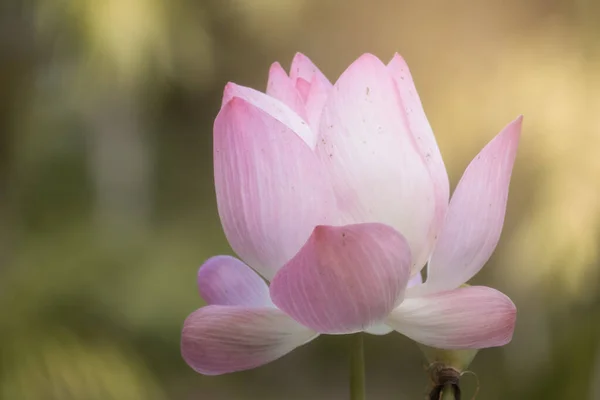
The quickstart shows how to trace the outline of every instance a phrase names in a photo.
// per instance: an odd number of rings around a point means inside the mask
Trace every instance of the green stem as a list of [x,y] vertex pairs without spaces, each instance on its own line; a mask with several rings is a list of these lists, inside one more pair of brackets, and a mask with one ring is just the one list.
[[428,400],[461,400],[461,392],[458,384],[446,383],[433,387],[432,391],[429,393]]
[[442,395],[440,399],[443,400],[456,400],[455,398],[454,391],[452,385],[446,385],[443,390]]
[[350,400],[366,400],[365,389],[365,378],[364,355],[363,333],[352,334],[350,354]]

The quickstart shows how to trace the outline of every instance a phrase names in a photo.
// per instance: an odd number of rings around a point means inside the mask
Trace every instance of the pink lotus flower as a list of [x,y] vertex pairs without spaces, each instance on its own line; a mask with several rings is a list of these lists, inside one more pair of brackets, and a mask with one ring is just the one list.
[[[516,316],[515,306],[507,296],[489,287],[462,287],[487,262],[499,240],[505,213],[509,182],[521,129],[521,117],[509,124],[470,162],[449,203],[449,182],[440,152],[404,60],[397,54],[387,66],[371,54],[360,56],[333,86],[309,59],[297,53],[288,76],[278,63],[272,65],[266,94],[230,83],[226,86],[222,106],[214,125],[215,184],[220,218],[229,243],[243,261],[227,256],[212,257],[199,269],[198,280],[200,293],[209,305],[192,313],[184,323],[181,353],[190,366],[202,374],[220,374],[257,367],[274,360],[322,334],[341,334],[365,331],[381,335],[393,329],[421,343],[438,348],[480,348],[504,345],[511,340]],[[421,269],[428,261],[428,279],[422,284]],[[271,282],[268,286],[255,271]]]

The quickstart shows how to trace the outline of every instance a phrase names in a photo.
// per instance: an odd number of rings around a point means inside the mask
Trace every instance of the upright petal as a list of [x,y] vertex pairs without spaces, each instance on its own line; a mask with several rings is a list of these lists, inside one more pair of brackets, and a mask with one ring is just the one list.
[[182,334],[181,349],[183,358],[197,372],[207,375],[216,375],[250,369],[272,362],[316,337],[316,333],[302,326],[276,308],[249,308],[234,306],[222,306],[214,305],[201,308],[190,315],[185,321]]
[[301,78],[297,78],[296,83],[296,89],[305,103],[308,98],[311,87],[311,83]]
[[[314,77],[310,84],[306,98],[305,105],[307,120],[313,131],[318,133],[320,128],[320,121],[324,106],[331,91],[331,85],[322,84],[324,83],[315,77]],[[299,78],[298,82],[301,86],[300,82],[305,82]]]
[[436,195],[436,205],[434,222],[431,226],[431,236],[437,237],[442,226],[448,205],[449,195],[449,182],[447,172],[432,129],[428,121],[410,71],[406,62],[399,54],[395,54],[392,60],[388,64],[388,68],[396,84],[400,97],[401,112],[405,115],[409,129],[416,142],[417,147],[423,156],[433,181]]
[[227,239],[234,250],[245,262],[268,279],[295,254],[306,241],[316,225],[328,222],[334,202],[330,186],[314,153],[289,125],[284,124],[262,109],[241,98],[234,97],[222,108],[215,122],[214,141],[215,186],[219,213]]
[[307,121],[306,112],[304,105],[304,101],[301,97],[295,85],[278,62],[274,62],[270,68],[266,94],[279,100],[289,107],[306,121]]
[[399,111],[400,107],[398,91],[385,65],[373,55],[366,54],[361,57],[345,71],[335,85],[325,104],[321,118],[321,127],[316,149],[331,175],[338,204],[344,223],[381,222],[392,226],[406,237],[411,249],[413,260],[413,270],[419,270],[428,258],[434,239],[432,227],[437,217],[436,211],[437,193],[428,168],[411,133],[405,116]]
[[310,128],[306,121],[286,104],[275,98],[251,88],[240,86],[230,82],[225,87],[222,103],[224,108],[233,98],[239,98],[244,100],[253,106],[261,110],[287,127],[306,142],[311,149],[314,149],[317,135]]
[[394,310],[387,319],[386,323],[397,331],[422,344],[442,349],[485,348],[506,345],[512,338],[516,317],[516,308],[512,301],[505,295],[492,288],[475,286],[462,288],[421,297],[406,298],[399,307]]
[[510,179],[516,155],[521,129],[522,117],[519,117],[502,130],[479,154],[468,166],[452,197],[445,222],[428,266],[428,277],[421,294],[456,288],[474,276],[490,258],[500,238],[505,215]]
[[236,258],[229,256],[215,256],[206,261],[200,268],[198,272],[198,285],[201,297],[210,305],[237,305],[250,307],[252,306],[259,307],[270,306],[275,307],[271,301],[268,287],[263,279],[259,276],[248,266]]
[[409,276],[410,262],[410,251],[404,238],[391,227],[381,224],[370,223],[344,226],[340,227],[318,226],[302,249],[278,272],[271,284],[270,290],[272,300],[278,307],[300,323],[322,333],[338,334],[361,331],[383,320],[392,309],[401,301]]
[[323,86],[331,87],[331,83],[319,69],[308,57],[301,53],[296,53],[293,59],[290,70],[290,77],[293,82],[300,78],[310,83],[315,77]]

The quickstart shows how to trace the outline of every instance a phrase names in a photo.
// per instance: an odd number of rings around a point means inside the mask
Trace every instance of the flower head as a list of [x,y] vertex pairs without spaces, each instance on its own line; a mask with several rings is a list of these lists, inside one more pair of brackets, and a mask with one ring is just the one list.
[[[185,322],[182,338],[182,355],[192,367],[203,374],[218,374],[252,368],[269,362],[322,334],[342,334],[363,331],[382,335],[394,329],[422,343],[439,348],[477,348],[502,345],[510,340],[514,326],[515,306],[506,296],[488,287],[460,287],[486,263],[498,241],[503,223],[509,182],[520,132],[521,119],[512,122],[469,165],[449,204],[449,180],[439,150],[405,62],[397,54],[387,66],[369,53],[358,58],[333,85],[306,56],[297,54],[288,75],[277,62],[271,66],[266,94],[231,83],[226,86],[222,106],[214,125],[215,184],[219,213],[227,239],[242,261],[225,255],[211,258],[200,269],[197,283],[208,305],[191,314]],[[420,271],[428,261],[428,280],[422,284]]]

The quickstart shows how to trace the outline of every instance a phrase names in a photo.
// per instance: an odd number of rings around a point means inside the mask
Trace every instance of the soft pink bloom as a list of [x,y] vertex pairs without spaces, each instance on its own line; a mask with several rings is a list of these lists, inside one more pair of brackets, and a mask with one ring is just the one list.
[[[219,213],[227,239],[242,261],[228,256],[212,257],[201,267],[198,276],[199,291],[209,305],[192,313],[185,322],[182,337],[182,356],[197,371],[206,374],[220,374],[257,367],[274,360],[322,334],[343,334],[364,331],[382,335],[394,329],[417,341],[438,348],[480,348],[504,345],[511,340],[516,316],[515,306],[507,296],[488,287],[460,287],[480,270],[497,246],[504,219],[509,183],[521,129],[521,117],[509,124],[477,155],[466,170],[449,203],[449,178],[405,61],[397,54],[387,66],[371,54],[360,56],[333,85],[306,56],[297,53],[288,75],[277,62],[271,66],[266,93],[229,83],[225,89],[222,108],[214,124],[215,183]],[[428,280],[423,284],[420,271],[428,261]]]

